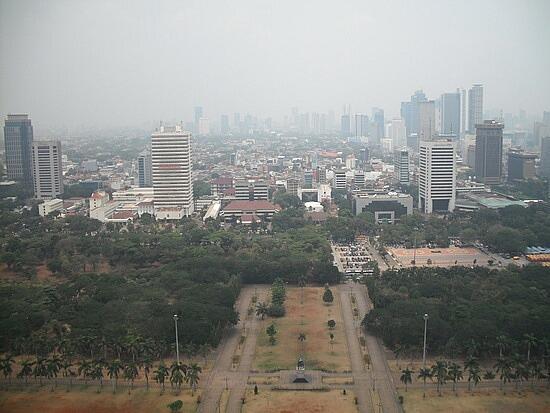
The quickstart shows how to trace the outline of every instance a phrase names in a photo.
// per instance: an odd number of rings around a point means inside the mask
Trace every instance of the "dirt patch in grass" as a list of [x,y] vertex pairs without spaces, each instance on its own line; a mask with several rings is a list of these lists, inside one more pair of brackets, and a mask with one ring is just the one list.
[[[306,369],[320,369],[328,371],[347,371],[351,370],[339,298],[337,293],[333,290],[334,302],[328,306],[323,303],[322,298],[324,289],[320,287],[312,287],[304,288],[302,305],[302,293],[298,287],[287,288],[287,298],[285,303],[286,313],[285,317],[279,318],[267,318],[261,323],[253,366],[254,371],[269,371],[294,369],[302,350],[302,345],[298,339],[301,332],[305,333],[306,339],[303,344],[304,350]],[[278,331],[276,344],[272,346],[265,331],[272,321],[275,325]],[[336,320],[336,327],[330,331],[326,323],[330,319]],[[334,340],[331,347],[329,333],[334,334]]]
[[278,376],[252,376],[248,378],[248,384],[252,384],[252,385],[256,384],[267,385],[276,384],[280,381]]
[[353,384],[354,382],[353,377],[349,376],[350,377],[333,377],[327,376],[329,377],[322,377],[322,382],[325,384],[338,385],[338,384],[342,385]]
[[136,389],[130,395],[125,391],[120,391],[114,395],[107,388],[98,394],[95,389],[90,388],[83,390],[68,392],[61,390],[52,393],[48,389],[21,391],[0,391],[0,412],[19,413],[37,412],[44,413],[144,413],[169,411],[166,405],[180,399],[185,403],[182,412],[188,413],[196,411],[196,396],[192,398],[189,392],[183,392],[179,395],[174,395],[168,390],[161,396],[157,390],[147,391],[143,389]]
[[519,394],[515,392],[508,392],[505,394],[496,390],[477,390],[471,393],[467,392],[459,392],[457,397],[453,392],[444,393],[440,398],[435,391],[428,391],[424,400],[422,396],[422,390],[414,389],[407,392],[401,391],[400,393],[404,398],[404,408],[407,413],[442,412],[465,413],[475,412],[480,413],[541,413],[550,411],[550,393],[541,391],[539,392],[523,392]]
[[349,390],[345,396],[341,391],[314,392],[310,391],[268,391],[260,390],[259,395],[254,395],[253,390],[248,390],[246,394],[246,400],[242,411],[245,413],[293,413],[297,412],[304,413],[332,413],[336,412],[341,413],[355,413],[358,411],[354,401],[354,394]]

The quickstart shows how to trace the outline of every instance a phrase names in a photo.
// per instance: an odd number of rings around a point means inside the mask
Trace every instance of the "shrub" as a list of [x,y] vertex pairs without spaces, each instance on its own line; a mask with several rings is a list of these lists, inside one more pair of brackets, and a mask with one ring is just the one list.
[[285,314],[285,309],[283,305],[273,304],[268,308],[268,312],[267,312],[270,317],[283,317]]

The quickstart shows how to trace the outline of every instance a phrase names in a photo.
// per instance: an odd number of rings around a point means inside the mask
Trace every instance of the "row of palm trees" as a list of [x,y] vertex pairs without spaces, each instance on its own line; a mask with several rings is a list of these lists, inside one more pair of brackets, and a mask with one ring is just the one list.
[[[189,383],[193,396],[199,383],[202,369],[197,363],[186,364],[175,362],[168,366],[161,362],[155,366],[149,359],[144,360],[124,362],[119,359],[107,360],[101,359],[89,360],[85,359],[73,364],[69,359],[54,354],[50,357],[37,357],[33,359],[24,359],[19,362],[20,369],[16,376],[27,384],[31,377],[42,386],[45,378],[52,386],[52,392],[57,386],[57,380],[59,375],[68,381],[68,389],[72,388],[73,380],[77,378],[83,379],[86,386],[89,380],[93,380],[99,383],[98,393],[103,389],[104,380],[107,376],[111,381],[113,393],[117,391],[118,379],[123,378],[129,385],[129,393],[134,387],[134,382],[142,372],[146,382],[146,387],[148,391],[150,377],[160,385],[162,394],[165,390],[165,384],[168,380],[170,384],[179,394],[183,383]],[[5,379],[11,382],[15,360],[10,354],[0,359],[0,369]]]
[[[497,374],[499,375],[500,385],[502,391],[505,384],[514,381],[518,391],[520,385],[523,381],[530,382],[533,387],[540,380],[547,379],[550,386],[550,358],[545,358],[542,360],[530,359],[526,360],[517,353],[511,356],[499,357],[493,367],[495,371],[486,369],[483,375],[478,359],[470,355],[464,363],[463,367],[456,363],[443,360],[438,360],[430,368],[426,367],[420,368],[418,375],[418,379],[423,380],[424,398],[426,393],[426,384],[427,380],[434,381],[437,387],[438,394],[441,395],[442,387],[450,380],[453,385],[453,392],[456,392],[456,384],[466,376],[468,383],[468,391],[472,391],[472,384],[474,388],[483,380],[494,380]],[[408,368],[402,370],[400,380],[405,386],[405,391],[407,391],[407,387],[412,381],[414,371]]]

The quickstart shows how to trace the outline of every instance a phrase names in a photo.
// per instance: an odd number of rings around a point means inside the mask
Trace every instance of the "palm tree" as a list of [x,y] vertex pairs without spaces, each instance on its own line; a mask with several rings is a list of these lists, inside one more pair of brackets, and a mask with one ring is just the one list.
[[124,367],[124,377],[128,382],[129,380],[131,385],[129,391],[129,392],[134,389],[133,388],[135,378],[138,376],[138,369],[135,363],[131,362]]
[[525,334],[524,337],[524,341],[527,345],[527,362],[531,361],[530,360],[530,355],[532,346],[535,346],[537,342],[537,341],[536,337],[532,334]]
[[202,368],[195,363],[192,363],[188,368],[186,372],[185,380],[190,384],[192,392],[192,396],[193,396],[197,386],[200,379],[200,373],[202,372]]
[[471,357],[472,357],[476,356],[479,350],[479,344],[472,338],[467,345],[467,354]]
[[425,397],[426,391],[425,393],[426,387],[426,381],[429,377],[430,380],[432,377],[432,373],[430,369],[428,368],[421,368],[419,371],[419,373],[418,378],[423,380],[423,398],[425,398]]
[[78,368],[78,375],[84,376],[83,377],[85,381],[85,385],[87,385],[87,381],[90,376],[92,368],[92,363],[87,360],[83,360],[78,363],[79,367]]
[[7,354],[4,358],[0,359],[0,370],[1,370],[3,374],[5,379],[8,379],[8,383],[11,384],[11,376],[13,372],[12,364],[16,363],[15,362],[15,361],[11,355]]
[[111,380],[113,389],[113,394],[117,393],[116,392],[117,383],[120,371],[122,370],[123,366],[120,360],[118,359],[114,359],[116,360],[112,360],[107,366],[107,369],[108,375]]
[[19,373],[17,375],[18,378],[24,378],[25,382],[25,384],[28,384],[28,377],[32,375],[34,362],[30,360],[24,360],[20,362],[20,364],[21,368]]
[[495,377],[495,373],[491,370],[488,370],[484,373],[483,378],[485,380],[494,380],[496,376]]
[[495,364],[494,368],[496,369],[497,373],[501,374],[500,375],[500,389],[503,390],[503,387],[505,383],[510,381],[511,377],[511,360],[508,358],[499,358]]
[[261,320],[264,320],[265,316],[268,312],[268,307],[267,303],[263,302],[259,302],[256,306],[256,316],[261,317]]
[[146,381],[146,386],[147,392],[149,389],[149,374],[152,366],[152,362],[150,358],[146,357],[142,362],[142,365],[144,374]]
[[[465,371],[467,370],[471,372],[473,370],[477,370],[479,375],[479,363],[477,360],[477,358],[469,356],[464,363],[464,367]],[[471,390],[470,385],[470,377],[468,380],[468,388],[469,392]]]
[[432,366],[432,376],[436,378],[437,380],[437,390],[439,395],[441,396],[441,386],[443,386],[446,382],[446,381],[448,374],[447,363],[444,361],[440,360],[435,362],[437,363],[433,365]]
[[174,362],[171,367],[170,381],[172,386],[176,386],[177,394],[181,393],[180,392],[182,383],[184,382],[187,371],[187,366],[181,363]]
[[103,382],[104,374],[103,370],[105,366],[105,362],[101,360],[97,360],[92,363],[91,372],[90,374],[92,379],[97,380],[99,380],[100,385],[97,393],[101,392],[103,386]]
[[158,369],[154,371],[154,376],[155,381],[161,385],[161,393],[163,393],[165,389],[165,380],[169,375],[169,371],[167,367],[161,362],[157,368]]
[[471,391],[471,382],[473,382],[475,388],[477,385],[481,380],[480,370],[479,367],[473,367],[468,369],[468,390]]
[[502,358],[505,350],[507,349],[509,345],[509,341],[507,337],[503,335],[501,335],[496,338],[496,347],[498,348],[499,352],[499,358]]
[[306,339],[306,334],[304,332],[300,332],[298,338],[301,344],[301,352],[303,357],[304,351],[305,344],[304,343]]
[[401,382],[404,383],[405,387],[405,391],[407,392],[408,388],[408,384],[412,383],[412,373],[414,372],[407,367],[406,369],[402,370],[402,374],[400,378]]
[[301,302],[303,305],[304,295],[304,288],[306,285],[306,278],[303,274],[298,277],[298,286],[300,287],[301,291]]
[[[62,367],[62,361],[58,356],[54,355],[54,356],[46,361],[47,375],[49,379],[54,378],[54,383],[55,389],[57,386],[57,376]],[[52,386],[52,390],[53,392],[53,388]]]
[[65,378],[69,377],[69,386],[68,390],[72,389],[72,379],[75,375],[75,371],[71,370],[72,364],[68,359],[64,358],[62,360],[61,367],[62,371],[63,369],[63,377]]
[[458,364],[453,362],[449,365],[448,370],[448,376],[453,382],[453,391],[456,395],[456,383],[461,380],[462,380],[463,376],[463,373],[461,368]]
[[34,363],[33,376],[34,374],[35,380],[38,376],[39,380],[40,386],[42,386],[42,379],[43,377],[47,377],[48,373],[46,362],[46,358],[38,357]]

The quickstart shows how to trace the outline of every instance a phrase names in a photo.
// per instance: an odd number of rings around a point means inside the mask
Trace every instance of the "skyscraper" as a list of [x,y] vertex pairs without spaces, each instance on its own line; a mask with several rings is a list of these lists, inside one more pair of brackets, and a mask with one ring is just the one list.
[[138,155],[137,163],[138,169],[138,187],[152,187],[152,166],[151,151],[150,147],[148,147]]
[[362,113],[358,113],[354,115],[353,124],[353,136],[358,138],[359,137],[366,137],[368,134],[368,116]]
[[440,132],[444,135],[449,136],[453,135],[458,138],[460,135],[460,123],[461,104],[460,92],[454,93],[445,93],[441,95],[441,128]]
[[483,123],[483,86],[480,84],[474,84],[472,88],[468,92],[468,129],[471,134],[475,132],[476,125]]
[[192,158],[192,137],[190,132],[185,131],[179,126],[173,127],[162,127],[152,134],[151,145],[152,167],[152,174],[155,210],[165,208],[182,210],[184,216],[189,216],[193,211]]
[[227,135],[225,134],[229,133],[230,128],[229,127],[229,119],[228,115],[224,114],[222,114],[220,118],[220,131],[222,135]]
[[410,185],[409,162],[409,154],[406,148],[395,150],[394,155],[394,171],[395,177],[398,183],[402,185]]
[[33,128],[31,122],[27,114],[8,114],[6,121],[5,119],[4,134],[5,148],[7,175],[8,179],[22,182],[29,190],[33,188],[33,173],[32,166],[31,149],[33,138]]
[[385,127],[384,112],[381,108],[372,108],[373,124],[373,136],[375,144],[379,144],[384,137],[385,133],[384,128]]
[[539,170],[538,174],[542,177],[550,178],[550,135],[541,138],[541,153]]
[[199,134],[200,120],[203,116],[203,108],[200,106],[198,106],[194,108],[194,127],[195,129],[194,132]]
[[344,137],[349,137],[350,135],[350,116],[349,114],[345,114],[341,116],[341,136]]
[[419,163],[420,167],[419,186],[419,208],[422,212],[427,213],[448,211],[452,212],[454,210],[456,197],[455,193],[456,187],[456,177],[455,148],[454,143],[446,140],[438,140],[434,141],[421,141],[419,150],[420,156]]
[[392,143],[395,148],[405,147],[407,143],[406,136],[406,131],[405,122],[401,119],[392,119],[389,126],[389,136],[392,140]]
[[427,101],[427,98],[422,90],[417,90],[411,97],[409,102],[402,102],[401,107],[401,118],[405,121],[405,125],[407,130],[407,136],[419,133],[419,124],[418,103]]
[[508,151],[508,181],[522,180],[534,178],[535,174],[535,160],[537,156],[531,153],[527,153],[522,150],[512,150],[512,149]]
[[502,179],[502,164],[503,124],[493,120],[487,120],[482,123],[476,125],[475,169],[475,174],[477,180],[486,184],[499,184]]
[[61,142],[57,141],[34,141],[31,148],[32,156],[32,168],[35,198],[42,199],[52,199],[62,194],[64,190],[62,172],[62,157]]
[[435,124],[436,126],[435,117],[435,103],[432,99],[431,101],[424,101],[418,103],[418,132],[419,140],[425,140],[427,141],[433,139],[436,133]]

